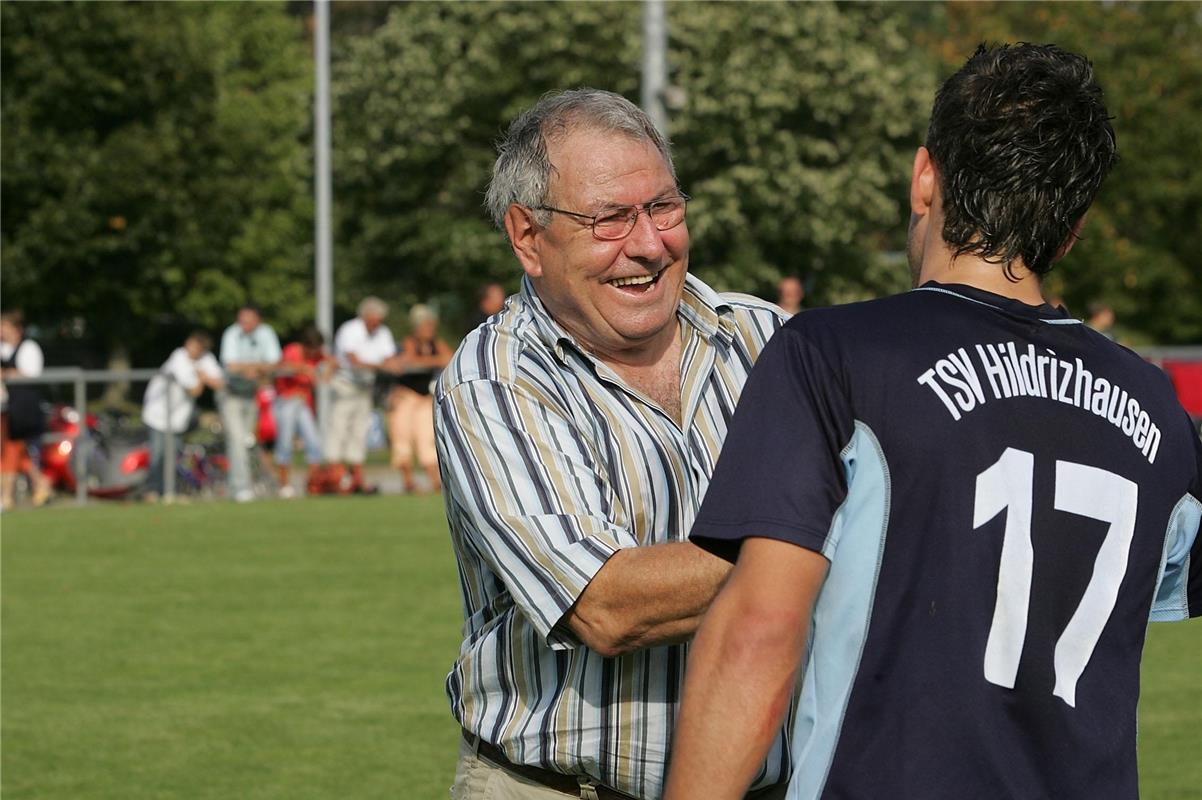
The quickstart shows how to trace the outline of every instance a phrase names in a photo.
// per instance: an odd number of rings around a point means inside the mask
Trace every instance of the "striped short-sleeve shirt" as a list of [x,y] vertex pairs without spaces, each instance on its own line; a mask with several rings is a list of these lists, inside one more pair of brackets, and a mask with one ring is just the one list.
[[[786,319],[777,307],[748,295],[719,294],[689,275],[678,312],[682,333],[682,425],[585,351],[548,314],[528,280],[500,313],[468,335],[438,382],[435,420],[449,525],[459,570],[465,615],[464,640],[446,683],[453,713],[466,730],[500,747],[511,761],[593,779],[639,799],[660,796],[685,665],[686,645],[659,646],[607,659],[579,643],[561,620],[605,562],[618,549],[685,540],[701,503],[744,382],[764,345]],[[756,785],[770,785],[788,778],[788,746],[778,739]]]

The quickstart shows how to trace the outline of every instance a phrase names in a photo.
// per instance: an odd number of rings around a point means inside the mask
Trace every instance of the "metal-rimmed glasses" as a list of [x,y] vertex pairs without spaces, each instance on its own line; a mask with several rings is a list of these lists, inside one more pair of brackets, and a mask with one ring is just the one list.
[[661,199],[638,205],[610,207],[593,216],[543,205],[537,206],[535,210],[540,210],[563,214],[589,221],[594,237],[601,240],[617,240],[625,238],[634,229],[639,213],[646,213],[657,230],[666,231],[679,225],[685,219],[686,203],[690,198],[682,193],[679,195]]

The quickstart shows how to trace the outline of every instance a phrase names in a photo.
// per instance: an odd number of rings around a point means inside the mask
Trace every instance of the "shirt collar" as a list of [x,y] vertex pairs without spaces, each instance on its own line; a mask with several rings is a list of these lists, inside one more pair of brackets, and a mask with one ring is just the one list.
[[[681,320],[690,325],[712,345],[718,344],[727,345],[732,341],[737,331],[732,307],[715,291],[695,276],[686,273],[685,283],[677,313]],[[523,300],[531,310],[535,333],[540,341],[554,352],[559,360],[566,362],[569,347],[590,361],[594,358],[587,349],[582,346],[550,315],[528,276],[523,276],[520,293]]]
[[911,291],[931,291],[954,295],[970,301],[994,307],[996,309],[1017,316],[1038,319],[1053,323],[1073,324],[1078,323],[1063,306],[1053,306],[1045,302],[1037,306],[1027,304],[1017,299],[1000,295],[967,284],[941,283],[932,280]]

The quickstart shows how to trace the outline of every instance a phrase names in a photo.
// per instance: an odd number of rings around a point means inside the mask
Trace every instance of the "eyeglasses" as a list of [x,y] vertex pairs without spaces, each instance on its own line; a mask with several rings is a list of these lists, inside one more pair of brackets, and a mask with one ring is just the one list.
[[639,214],[645,212],[657,230],[664,231],[678,226],[685,219],[686,203],[690,198],[685,194],[653,201],[639,205],[611,207],[595,215],[588,215],[547,206],[537,206],[535,210],[541,210],[559,213],[589,221],[594,236],[601,240],[617,240],[625,238],[634,229]]

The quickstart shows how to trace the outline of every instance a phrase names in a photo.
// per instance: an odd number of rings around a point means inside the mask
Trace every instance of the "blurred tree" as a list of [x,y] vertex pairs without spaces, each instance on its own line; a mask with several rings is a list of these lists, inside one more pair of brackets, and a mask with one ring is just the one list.
[[[820,301],[857,297],[905,286],[905,267],[882,268],[873,255],[905,244],[904,186],[934,86],[931,58],[911,45],[903,29],[908,15],[883,5],[761,4],[753,12],[738,4],[695,3],[669,5],[671,79],[685,98],[672,115],[672,133],[682,185],[696,198],[689,211],[693,270],[724,288],[770,293],[781,273],[813,274],[818,280],[812,295]],[[480,206],[495,153],[493,146],[511,119],[546,91],[584,85],[613,90],[637,100],[641,49],[639,4],[585,3],[408,3],[393,8],[387,22],[370,35],[346,43],[335,64],[335,162],[341,303],[370,286],[403,303],[440,294],[466,296],[483,280],[500,280],[514,288],[519,267]]]
[[945,75],[959,67],[980,41],[1012,41],[1052,42],[1090,58],[1114,120],[1120,158],[1089,215],[1082,240],[1048,278],[1049,291],[1064,296],[1073,312],[1082,316],[1089,301],[1102,300],[1114,307],[1125,339],[1166,344],[1202,342],[1202,261],[1196,241],[1202,227],[1202,23],[1199,5],[1192,3],[1056,3],[1022,4],[973,2],[948,5],[946,35],[927,32],[926,43],[943,58]]
[[910,164],[922,135],[934,88],[933,61],[913,44],[907,31],[910,8],[877,4],[757,4],[753,14],[738,4],[670,5],[672,81],[686,93],[685,105],[672,118],[682,180],[697,199],[690,209],[690,230],[695,241],[693,263],[720,288],[759,291],[773,298],[779,275],[793,273],[812,278],[808,302],[843,302],[908,288],[904,259],[881,260],[881,253],[904,251]]
[[113,348],[131,347],[138,363],[149,363],[179,343],[154,340],[157,321],[182,318],[217,329],[231,321],[236,305],[249,295],[264,305],[269,321],[286,328],[312,317],[309,123],[311,66],[302,25],[278,4],[4,3],[2,13],[3,126],[2,231],[5,304],[23,305],[34,319],[52,320],[79,315]]

